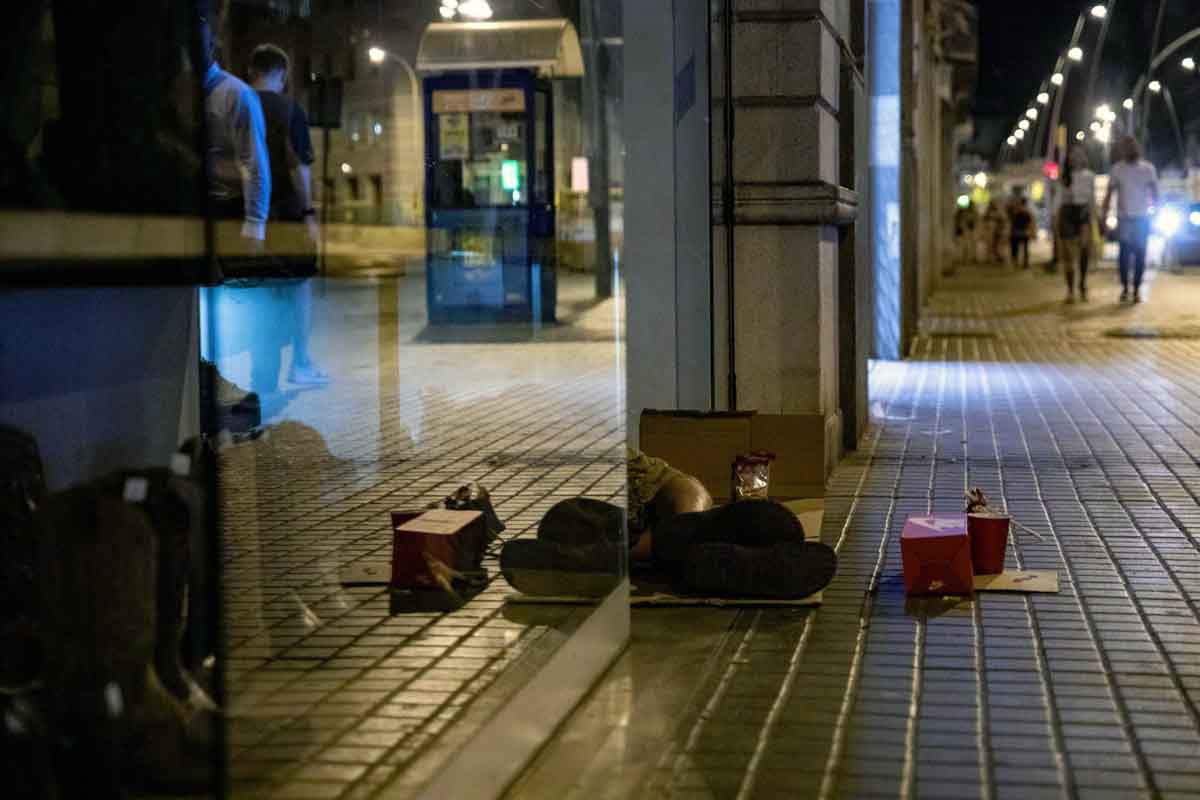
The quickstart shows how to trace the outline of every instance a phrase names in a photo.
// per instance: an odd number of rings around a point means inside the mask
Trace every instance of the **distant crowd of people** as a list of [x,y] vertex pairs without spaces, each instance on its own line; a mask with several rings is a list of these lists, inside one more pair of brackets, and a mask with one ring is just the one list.
[[[1118,268],[1121,287],[1120,302],[1141,303],[1152,212],[1159,202],[1158,176],[1155,167],[1143,158],[1140,146],[1134,137],[1126,136],[1117,144],[1117,160],[1111,168],[1107,193],[1098,208],[1096,201],[1096,175],[1088,166],[1088,155],[1082,146],[1073,147],[1061,171],[1061,186],[1050,223],[1050,232],[1055,238],[1057,261],[1062,265],[1067,287],[1066,302],[1088,301],[1087,277],[1090,261],[1099,258],[1114,196],[1117,200],[1116,237],[1119,245]],[[1006,201],[992,200],[982,215],[971,200],[957,209],[954,223],[959,263],[1011,264],[1023,270],[1030,268],[1029,245],[1039,232],[1036,216],[1021,187],[1016,187]]]
[[1034,212],[1023,192],[1018,187],[1003,205],[994,198],[981,216],[972,200],[957,210],[955,218],[955,236],[958,243],[958,260],[964,263],[1012,263],[1029,269],[1029,240],[1036,237],[1037,227]]

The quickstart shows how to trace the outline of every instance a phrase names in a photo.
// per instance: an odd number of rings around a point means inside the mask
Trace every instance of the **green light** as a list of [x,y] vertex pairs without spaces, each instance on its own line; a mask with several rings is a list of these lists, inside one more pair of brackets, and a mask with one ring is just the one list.
[[519,162],[515,160],[503,160],[501,167],[501,178],[502,188],[507,191],[512,191],[519,190],[520,186],[519,169]]

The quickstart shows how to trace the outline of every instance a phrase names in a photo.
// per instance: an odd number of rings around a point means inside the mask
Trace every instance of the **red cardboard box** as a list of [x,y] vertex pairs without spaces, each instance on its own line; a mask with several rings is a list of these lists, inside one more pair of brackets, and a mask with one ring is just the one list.
[[906,593],[910,595],[934,594],[939,595],[964,595],[973,593],[974,581],[966,514],[935,514],[908,518],[901,534],[901,549]]
[[459,572],[475,571],[486,540],[486,523],[481,512],[436,509],[419,511],[392,511],[393,547],[391,586],[399,588],[426,588],[440,585],[432,573],[432,561]]

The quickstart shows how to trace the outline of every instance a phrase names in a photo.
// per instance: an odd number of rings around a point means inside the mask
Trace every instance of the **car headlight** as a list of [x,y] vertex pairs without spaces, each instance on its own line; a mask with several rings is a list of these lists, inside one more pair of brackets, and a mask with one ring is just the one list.
[[1169,238],[1175,235],[1179,230],[1182,225],[1183,219],[1182,215],[1179,210],[1171,207],[1164,207],[1155,214],[1153,226],[1155,230],[1164,237]]

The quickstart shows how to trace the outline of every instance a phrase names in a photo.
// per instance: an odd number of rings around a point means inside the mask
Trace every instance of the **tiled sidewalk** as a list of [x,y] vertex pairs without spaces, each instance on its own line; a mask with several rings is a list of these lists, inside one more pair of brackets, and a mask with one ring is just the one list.
[[[434,503],[465,483],[478,480],[490,490],[507,538],[531,532],[550,505],[567,496],[586,495],[622,503],[625,489],[624,429],[610,303],[535,338],[512,327],[438,332],[448,342],[430,343],[422,324],[424,284],[407,279],[392,287],[363,281],[335,283],[319,299],[314,345],[319,361],[335,374],[329,388],[295,394],[272,422],[270,436],[223,451],[224,569],[229,686],[233,716],[228,735],[233,796],[251,798],[348,798],[414,795],[439,767],[573,630],[587,610],[567,607],[507,610],[495,556],[485,559],[494,581],[456,613],[390,613],[388,591],[339,586],[339,568],[359,560],[385,564],[390,557],[390,510]],[[395,309],[396,320],[377,311]],[[471,341],[454,343],[455,332]]]
[[[1157,276],[1148,305],[1116,307],[1111,275],[1094,276],[1092,304],[1063,307],[1059,281],[1043,275],[979,269],[958,275],[933,300],[911,362],[875,365],[872,377],[873,429],[863,448],[840,466],[830,488],[822,539],[839,548],[841,570],[819,610],[742,612],[724,638],[667,745],[640,740],[648,752],[620,757],[628,769],[654,758],[639,780],[640,796],[683,798],[813,797],[996,798],[1200,797],[1200,507],[1200,341],[1112,338],[1109,334],[1134,329],[1184,337],[1196,323],[1189,305],[1200,302],[1200,277]],[[1020,535],[1008,554],[1009,566],[1058,570],[1063,587],[1058,595],[979,595],[972,601],[905,601],[898,536],[908,514],[960,510],[967,486],[977,486],[1044,538]],[[632,715],[656,705],[633,687]],[[571,797],[603,796],[603,781],[567,794]],[[636,733],[614,725],[610,740],[636,741]],[[639,640],[636,614],[634,651],[657,644]],[[519,797],[536,796],[540,787],[526,785]],[[628,693],[618,685],[603,701]]]

